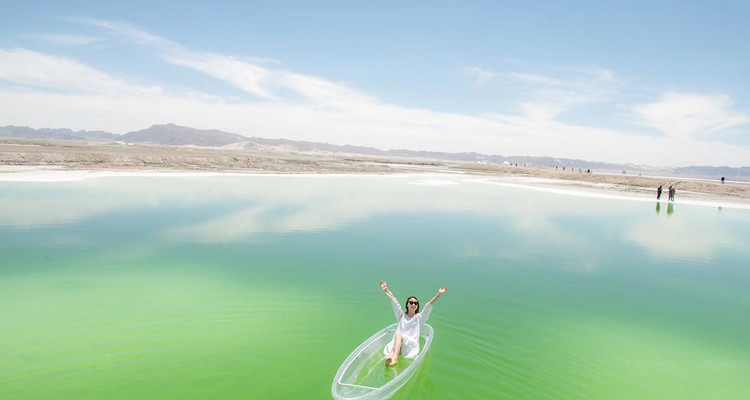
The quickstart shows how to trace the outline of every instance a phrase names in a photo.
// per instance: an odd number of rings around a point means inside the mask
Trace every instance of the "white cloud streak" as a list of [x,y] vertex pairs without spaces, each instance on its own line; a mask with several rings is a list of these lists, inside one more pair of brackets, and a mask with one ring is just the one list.
[[669,92],[665,94],[657,101],[636,106],[634,110],[640,121],[643,125],[657,129],[671,138],[682,139],[709,139],[717,133],[748,124],[750,117],[745,113],[737,112],[732,109],[734,105],[730,97],[723,95],[715,96],[686,93]]
[[268,91],[264,86],[269,79],[271,79],[273,74],[269,70],[233,57],[211,54],[200,55],[188,54],[182,51],[177,54],[168,54],[163,56],[164,60],[174,64],[193,69],[199,71],[236,87],[247,93],[262,99],[271,100],[277,99],[277,96]]
[[46,87],[50,89],[88,93],[146,95],[160,93],[160,87],[146,87],[134,85],[113,77],[73,60],[44,54],[24,49],[18,49],[6,50],[0,49],[0,79],[23,85]]
[[469,67],[465,69],[466,74],[473,80],[476,85],[483,85],[497,78],[497,74],[489,70],[479,67]]
[[88,45],[100,42],[104,39],[98,37],[83,35],[57,34],[40,34],[35,36],[39,38],[39,39],[50,42],[63,45],[76,46],[81,46]]
[[562,114],[579,106],[592,103],[601,102],[613,97],[624,84],[612,71],[600,67],[568,68],[557,72],[564,77],[552,76],[526,72],[498,72],[476,67],[467,69],[477,85],[497,84],[505,89],[503,93],[516,93],[516,98],[512,98],[521,114],[526,118],[540,120],[555,120]]
[[143,30],[127,24],[111,21],[88,18],[69,18],[74,22],[81,22],[102,28],[115,34],[121,36],[126,37],[141,45],[160,49],[164,51],[171,50],[178,50],[182,48],[178,43],[160,37]]

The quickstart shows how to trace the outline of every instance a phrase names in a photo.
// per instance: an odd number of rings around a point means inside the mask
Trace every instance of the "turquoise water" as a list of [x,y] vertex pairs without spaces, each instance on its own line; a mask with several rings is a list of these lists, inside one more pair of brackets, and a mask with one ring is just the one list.
[[394,398],[408,399],[485,398],[532,399],[739,399],[750,393],[750,211],[676,204],[668,211],[664,201],[657,213],[656,202],[571,196],[498,185],[499,181],[457,176],[218,176],[210,177],[109,177],[70,182],[0,182],[0,399],[167,399],[330,398],[331,381],[342,360],[367,337],[393,321],[392,309],[377,283],[383,278],[400,301],[413,294],[426,303],[443,284],[449,291],[436,304],[429,322],[435,329],[435,341],[420,371]]

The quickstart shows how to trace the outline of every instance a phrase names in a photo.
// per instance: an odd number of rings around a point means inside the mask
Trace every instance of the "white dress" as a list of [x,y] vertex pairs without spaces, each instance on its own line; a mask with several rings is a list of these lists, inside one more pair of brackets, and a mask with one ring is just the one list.
[[[427,321],[433,306],[427,303],[420,312],[411,317],[407,316],[401,309],[401,307],[397,300],[393,299],[392,305],[398,324],[396,332],[402,334],[402,342],[401,355],[407,358],[415,358],[419,352],[419,340],[421,329],[421,325]],[[395,339],[395,333],[394,338],[384,347],[384,355],[388,356],[391,352],[393,348]]]

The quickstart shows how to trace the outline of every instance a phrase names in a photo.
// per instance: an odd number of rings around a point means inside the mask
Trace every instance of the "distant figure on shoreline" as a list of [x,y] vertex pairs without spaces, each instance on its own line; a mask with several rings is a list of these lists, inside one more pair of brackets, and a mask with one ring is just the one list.
[[724,184],[725,182],[725,177],[722,176],[721,179],[721,183]]
[[672,201],[673,203],[676,190],[676,188],[672,185],[670,185],[668,191],[668,201]]
[[663,190],[662,187],[662,185],[659,185],[658,189],[657,187],[657,194],[656,199],[659,200]]

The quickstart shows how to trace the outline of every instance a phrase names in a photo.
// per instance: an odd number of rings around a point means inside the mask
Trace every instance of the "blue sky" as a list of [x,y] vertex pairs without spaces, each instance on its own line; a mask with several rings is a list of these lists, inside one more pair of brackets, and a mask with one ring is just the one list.
[[122,133],[170,122],[202,129],[218,129],[251,136],[369,146],[455,152],[474,151],[488,154],[549,156],[657,166],[708,165],[750,166],[750,9],[750,1],[631,1],[525,1],[261,1],[0,1],[0,126],[59,127]]

